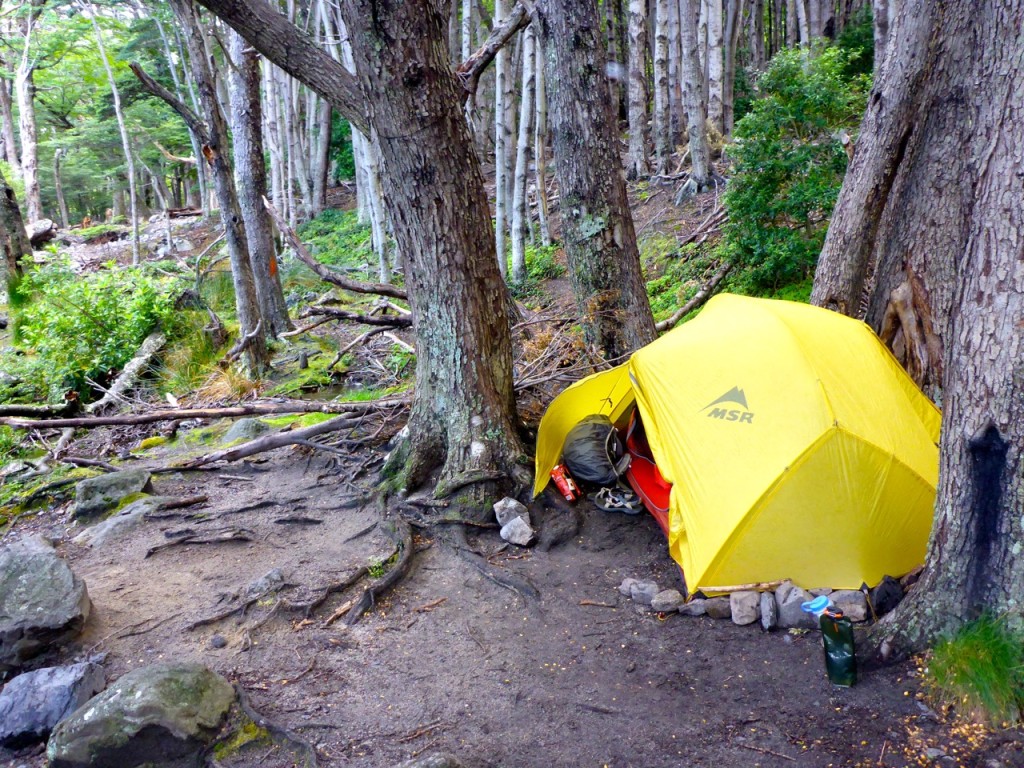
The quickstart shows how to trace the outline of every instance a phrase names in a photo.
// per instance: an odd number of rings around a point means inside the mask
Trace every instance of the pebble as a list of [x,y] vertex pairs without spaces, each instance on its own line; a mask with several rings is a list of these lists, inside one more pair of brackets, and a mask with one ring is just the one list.
[[219,634],[215,634],[210,638],[209,642],[209,646],[214,649],[220,649],[225,648],[228,644],[227,640],[223,636]]

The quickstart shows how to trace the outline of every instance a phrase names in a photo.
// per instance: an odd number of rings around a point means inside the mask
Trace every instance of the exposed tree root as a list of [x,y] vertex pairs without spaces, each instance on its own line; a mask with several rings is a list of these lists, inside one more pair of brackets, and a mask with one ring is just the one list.
[[234,686],[238,700],[239,707],[243,714],[260,728],[268,732],[274,741],[285,746],[296,753],[301,759],[301,765],[305,768],[318,768],[318,757],[314,746],[284,727],[275,723],[259,713],[253,707],[251,701],[243,688],[237,682]]
[[411,528],[405,520],[398,515],[391,515],[391,521],[394,527],[388,532],[398,547],[398,560],[384,576],[370,584],[344,617],[346,625],[351,626],[358,622],[365,612],[373,606],[378,598],[396,584],[408,571],[411,565],[414,551]]
[[501,571],[493,566],[483,557],[471,548],[466,537],[465,529],[461,527],[456,527],[452,536],[451,545],[460,556],[480,571],[484,576],[498,585],[519,595],[527,602],[539,599],[540,595],[539,591],[526,580]]
[[194,533],[189,533],[176,538],[171,541],[150,547],[144,556],[146,558],[161,551],[174,547],[189,544],[214,544],[238,542],[252,542],[251,532],[244,529],[231,528],[212,535],[198,535]]

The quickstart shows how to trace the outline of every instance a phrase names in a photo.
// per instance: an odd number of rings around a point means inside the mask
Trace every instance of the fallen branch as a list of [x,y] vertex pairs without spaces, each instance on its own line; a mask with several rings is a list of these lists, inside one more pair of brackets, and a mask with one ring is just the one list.
[[300,313],[300,318],[317,317],[324,317],[332,319],[347,320],[373,326],[388,328],[408,328],[412,326],[412,321],[411,317],[403,315],[380,317],[343,310],[330,307],[317,306],[307,308]]
[[345,414],[351,416],[381,407],[396,407],[408,403],[404,398],[394,398],[386,400],[370,401],[362,403],[313,402],[296,400],[283,403],[256,403],[218,408],[192,409],[171,409],[154,411],[149,413],[112,416],[33,420],[9,417],[0,419],[0,425],[26,429],[90,428],[102,426],[128,426],[175,420],[196,419],[212,419],[262,415],[315,412]]
[[314,259],[294,231],[282,217],[266,197],[263,197],[264,205],[280,231],[286,238],[300,260],[322,279],[327,282],[347,290],[358,293],[381,295],[406,300],[408,294],[403,290],[390,284],[370,283],[348,280]]
[[124,367],[113,383],[106,391],[102,398],[86,406],[86,412],[90,414],[97,414],[108,405],[116,401],[120,402],[125,394],[135,383],[156,354],[166,344],[166,336],[157,330],[146,337],[134,356]]
[[247,349],[260,334],[262,327],[262,318],[260,318],[252,331],[245,335],[230,349],[221,362],[222,365],[230,364],[239,358],[243,352]]
[[733,266],[731,262],[723,261],[718,269],[709,282],[698,291],[684,306],[680,308],[668,318],[656,324],[657,332],[663,332],[672,328],[685,316],[703,305],[711,296],[731,270]]
[[744,591],[764,591],[773,589],[783,584],[786,580],[774,580],[776,581],[763,582],[726,586],[700,586],[698,590],[707,594],[714,593],[730,593]]
[[267,435],[231,448],[219,450],[177,466],[178,469],[193,469],[218,461],[235,461],[255,454],[306,441],[310,438],[333,431],[355,427],[360,424],[360,420],[352,418],[349,413],[330,420],[301,429]]
[[59,417],[67,417],[77,412],[80,407],[78,392],[70,391],[65,394],[65,403],[38,405],[12,404],[0,404],[0,417],[32,417],[36,418]]
[[248,542],[253,541],[248,531],[233,528],[211,536],[205,536],[190,534],[176,538],[171,541],[150,547],[146,552],[144,558],[173,547],[189,544],[214,544],[238,542]]
[[723,208],[716,208],[702,223],[685,238],[680,241],[680,246],[685,245],[698,240],[703,235],[709,234],[713,231],[725,221],[727,217],[727,211]]

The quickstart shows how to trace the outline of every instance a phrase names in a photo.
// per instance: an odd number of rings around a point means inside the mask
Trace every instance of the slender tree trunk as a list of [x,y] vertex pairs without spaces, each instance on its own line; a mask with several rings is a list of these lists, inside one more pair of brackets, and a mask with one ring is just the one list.
[[888,46],[890,23],[890,9],[892,0],[872,0],[872,10],[874,41],[874,72],[878,73],[885,58]]
[[[0,159],[5,159],[9,164],[13,173],[20,176],[21,172],[20,161],[15,135],[15,120],[13,115],[12,102],[7,79],[0,76],[0,130],[2,134],[4,153],[0,155]],[[0,75],[7,74],[2,58],[0,58]]]
[[679,143],[684,119],[682,115],[681,97],[682,91],[680,58],[681,54],[679,8],[679,0],[668,0],[668,94],[669,136],[670,148],[673,153]]
[[54,152],[54,176],[55,192],[57,199],[60,216],[61,226],[63,229],[67,229],[70,222],[67,205],[64,194],[62,177],[60,165],[60,160],[64,153],[63,148],[57,147]]
[[[547,0],[537,4],[534,22],[544,43],[551,102],[556,166],[559,183],[563,233],[572,285],[584,327],[585,338],[595,352],[609,359],[619,359],[655,337],[654,324],[641,275],[640,262],[618,149],[617,133],[604,82],[604,60],[596,11],[590,0]],[[593,99],[580,99],[579,94],[593,94]]]
[[[137,266],[141,263],[138,203],[134,157],[121,104],[120,93],[109,61],[107,57],[102,33],[91,8],[89,14],[100,55],[103,62],[112,96],[115,115],[118,125],[126,167],[129,189],[130,212],[132,232],[132,263]],[[85,9],[84,0],[79,6]]]
[[549,246],[553,243],[549,222],[549,203],[547,189],[547,149],[548,133],[545,61],[543,50],[538,43],[539,51],[535,54],[536,64],[536,105],[534,141],[538,222],[542,245]]
[[671,150],[669,105],[668,34],[668,15],[669,0],[655,0],[655,33],[653,67],[654,79],[654,138],[655,150],[654,154],[656,173],[665,175]]
[[0,245],[3,251],[3,262],[5,286],[9,298],[22,274],[21,259],[26,256],[31,256],[32,251],[18,204],[13,191],[0,170]]
[[[507,193],[507,178],[509,173],[508,158],[508,143],[512,137],[507,118],[506,99],[508,95],[507,83],[510,77],[509,68],[509,53],[507,48],[502,48],[495,57],[495,211],[495,243],[499,268],[503,278],[507,271],[506,248],[506,225],[508,200]],[[494,23],[499,24],[505,19],[504,0],[495,0]]]
[[706,105],[703,100],[703,71],[698,56],[697,25],[699,0],[682,0],[681,27],[683,46],[682,64],[684,84],[684,103],[687,113],[690,152],[692,168],[688,184],[691,194],[707,187],[711,177],[710,156],[707,135]]
[[238,319],[242,338],[247,340],[244,352],[245,365],[251,375],[259,376],[268,368],[270,356],[265,339],[266,328],[261,326],[260,310],[252,266],[247,250],[247,239],[226,154],[228,148],[226,124],[217,98],[213,77],[208,67],[203,39],[192,0],[169,0],[185,37],[200,103],[207,121],[207,133],[202,153],[212,170],[231,265]]
[[796,46],[799,41],[799,24],[797,4],[803,0],[785,0],[786,4],[786,46],[791,48]]
[[1021,233],[1024,229],[1024,176],[1024,69],[1016,24],[1024,10],[1021,0],[1007,2],[955,0],[944,4],[907,0],[889,30],[889,41],[820,261],[812,299],[855,315],[866,304],[868,318],[928,389],[941,396],[944,407],[936,514],[923,578],[899,608],[872,630],[870,647],[902,653],[916,650],[982,612],[1006,616],[1012,627],[1024,629],[1021,595],[1024,590],[1024,460],[1024,277]]
[[708,120],[720,134],[725,134],[724,109],[724,57],[723,0],[706,0],[708,9],[708,44],[707,48],[708,94]]
[[513,225],[511,230],[512,248],[512,282],[522,284],[526,279],[525,242],[530,228],[530,221],[526,198],[532,122],[531,118],[535,109],[535,34],[531,24],[522,32],[523,42],[522,70],[523,72],[513,199]]
[[292,328],[279,275],[272,223],[263,203],[267,190],[261,127],[262,119],[259,55],[236,33],[230,30],[228,40],[231,61],[230,75],[232,145],[238,205],[244,224],[244,232],[264,331],[273,338]]
[[796,11],[800,40],[800,45],[807,46],[810,44],[812,35],[808,10],[807,5],[808,0],[796,0]]
[[734,84],[736,72],[737,47],[739,39],[739,35],[744,9],[745,0],[727,0],[727,10],[725,30],[724,73],[722,96],[724,135],[731,136],[734,123]]
[[30,33],[26,35],[25,52],[15,78],[15,88],[18,96],[19,124],[21,143],[21,162],[22,178],[25,190],[25,203],[28,222],[34,222],[43,218],[43,212],[38,172],[38,145],[35,103],[34,65],[28,60]]
[[749,26],[749,44],[751,61],[750,66],[754,72],[762,72],[766,64],[765,39],[765,29],[764,25],[765,15],[765,0],[752,0],[750,5]]
[[627,179],[646,178],[650,173],[647,156],[647,133],[648,111],[647,76],[647,0],[629,0],[629,121],[630,137],[627,167]]

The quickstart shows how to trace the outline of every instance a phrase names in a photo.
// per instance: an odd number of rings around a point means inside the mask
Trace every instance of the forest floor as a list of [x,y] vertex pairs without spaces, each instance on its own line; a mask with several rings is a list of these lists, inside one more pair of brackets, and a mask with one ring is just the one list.
[[[832,687],[826,678],[819,637],[814,633],[771,632],[712,619],[657,614],[623,597],[617,588],[625,577],[656,580],[664,588],[681,588],[681,579],[654,518],[602,512],[583,501],[572,512],[545,495],[530,507],[543,539],[545,529],[577,531],[555,547],[522,549],[504,544],[493,529],[468,529],[467,542],[496,572],[512,575],[536,588],[530,598],[501,587],[467,562],[449,526],[436,524],[436,509],[420,513],[410,573],[353,627],[330,618],[352,594],[335,594],[310,614],[288,611],[286,602],[305,602],[362,566],[385,563],[394,550],[373,500],[374,476],[350,472],[387,449],[367,446],[349,460],[294,447],[275,450],[216,470],[155,475],[157,495],[209,498],[203,505],[143,524],[111,543],[90,550],[70,540],[79,532],[65,503],[20,521],[11,535],[42,533],[60,542],[59,549],[88,587],[94,610],[83,635],[65,658],[103,653],[109,679],[155,662],[196,660],[242,686],[258,711],[316,746],[321,766],[383,767],[433,752],[450,752],[469,766],[607,766],[614,768],[789,766],[981,766],[985,768],[1024,766],[1022,733],[954,724],[928,707],[917,661],[866,672],[852,689]],[[221,766],[292,766],[297,758],[282,747],[258,741],[216,759]],[[191,626],[236,605],[248,587],[277,568],[284,584],[244,610],[201,626]],[[183,544],[146,554],[186,529],[243,531],[245,540],[214,544]],[[165,466],[175,459],[171,445],[125,460],[128,466]],[[44,756],[0,753],[0,767],[39,768]],[[115,455],[129,435],[93,432],[87,440]]]

